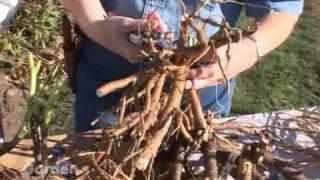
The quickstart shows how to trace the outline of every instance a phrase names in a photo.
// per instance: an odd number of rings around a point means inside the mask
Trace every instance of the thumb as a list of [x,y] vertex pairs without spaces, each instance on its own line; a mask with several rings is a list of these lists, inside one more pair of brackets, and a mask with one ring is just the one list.
[[145,24],[146,24],[147,21],[144,19],[130,19],[126,24],[126,31],[129,32],[135,31],[139,29],[139,28],[142,29],[143,29]]

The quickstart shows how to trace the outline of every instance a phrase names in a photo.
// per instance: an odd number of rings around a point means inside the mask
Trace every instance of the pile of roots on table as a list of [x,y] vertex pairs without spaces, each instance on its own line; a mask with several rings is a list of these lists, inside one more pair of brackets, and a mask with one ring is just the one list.
[[[142,46],[142,54],[151,59],[149,65],[144,69],[128,77],[110,82],[97,89],[97,95],[103,97],[122,88],[123,94],[118,107],[113,109],[117,114],[117,123],[103,131],[103,136],[108,143],[103,143],[105,152],[98,154],[92,158],[92,166],[99,177],[106,179],[208,179],[214,180],[219,178],[226,179],[229,174],[236,179],[267,179],[262,172],[266,169],[274,169],[288,179],[306,179],[303,173],[287,162],[273,156],[271,152],[272,134],[266,130],[256,128],[250,125],[231,122],[220,124],[214,118],[215,112],[204,112],[201,106],[197,90],[185,90],[186,79],[189,69],[201,65],[200,61],[209,51],[214,52],[218,48],[225,45],[230,46],[232,42],[237,42],[253,33],[250,29],[231,28],[224,20],[220,23],[215,21],[211,18],[203,18],[199,16],[198,9],[192,13],[187,13],[184,3],[180,2],[183,11],[183,15],[180,27],[180,36],[176,48],[172,50],[158,48],[154,43],[152,38],[149,38],[147,43]],[[237,131],[249,135],[255,136],[257,141],[245,145],[240,149],[237,143],[218,133],[227,130]],[[218,35],[207,37],[202,25],[220,27]],[[196,34],[196,44],[189,47],[187,35],[191,28]],[[198,162],[201,170],[190,162],[195,153],[202,157]],[[225,74],[218,55],[215,55],[213,62],[221,65],[221,72]],[[228,86],[227,76],[224,83]]]

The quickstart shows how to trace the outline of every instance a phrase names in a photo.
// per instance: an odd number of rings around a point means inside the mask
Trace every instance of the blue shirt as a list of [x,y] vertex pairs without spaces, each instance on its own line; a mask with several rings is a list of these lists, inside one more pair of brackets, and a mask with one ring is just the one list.
[[[181,15],[180,6],[177,0],[100,0],[106,11],[112,11],[118,15],[136,18],[143,18],[150,12],[155,11],[161,16],[164,22],[168,25],[169,29],[175,32],[175,37],[178,38],[179,34],[180,13]],[[110,52],[108,50],[99,48],[99,57],[95,58],[91,58],[93,55],[91,50],[96,47],[95,43],[88,40],[83,46],[81,55],[92,69],[90,73],[94,73],[106,82],[116,78],[125,77],[128,73],[130,74],[136,65],[132,65],[115,59],[121,59],[121,57]],[[240,2],[246,3],[249,5],[244,8],[247,15],[256,18],[262,18],[270,12],[284,12],[294,14],[298,14],[302,13],[303,5],[304,0],[240,0]],[[220,21],[224,18],[232,25],[236,24],[243,6],[234,3],[214,4],[211,3],[200,10],[200,12],[203,17],[210,17],[214,18],[218,21]],[[190,11],[193,11],[195,4],[206,0],[183,0]],[[209,37],[218,31],[217,28],[210,26],[206,26],[206,32]],[[116,67],[122,67],[119,69]]]
[[[200,12],[203,17],[210,17],[214,18],[218,21],[221,21],[225,17],[232,26],[236,23],[243,7],[247,15],[256,18],[262,18],[270,12],[283,12],[295,14],[301,14],[303,7],[303,0],[242,0],[239,2],[247,3],[248,6],[242,6],[238,4],[231,3],[219,4],[210,4],[202,8]],[[177,0],[100,0],[106,11],[111,11],[121,16],[126,16],[136,18],[143,18],[150,12],[155,11],[162,17],[164,22],[168,25],[169,29],[175,32],[175,37],[178,38],[179,34],[179,26],[181,14],[180,6]],[[101,47],[90,40],[87,40],[84,44],[80,56],[90,69],[90,73],[94,75],[96,79],[99,79],[105,82],[124,77],[136,71],[139,65],[134,65],[129,63],[118,55],[111,52]],[[183,0],[187,6],[188,10],[193,11],[196,4],[206,0]],[[206,32],[209,37],[218,31],[217,27],[206,26]]]
[[[77,72],[76,110],[75,114],[76,126],[80,130],[88,130],[90,127],[90,122],[97,116],[99,112],[105,112],[106,109],[117,104],[122,92],[116,92],[103,98],[96,97],[96,89],[107,82],[117,79],[123,78],[137,71],[141,68],[142,64],[132,64],[120,56],[102,47],[89,39],[85,39],[78,53],[79,63]],[[238,4],[229,3],[219,4],[209,4],[201,9],[200,13],[202,17],[211,17],[220,22],[224,17],[232,26],[236,23],[240,15],[242,9],[244,8],[247,15],[258,19],[262,18],[271,12],[284,12],[298,15],[302,12],[303,6],[303,0],[241,0],[240,2],[252,4],[248,6],[242,6]],[[111,11],[117,15],[135,18],[143,18],[150,12],[155,11],[160,15],[171,31],[175,32],[175,37],[178,38],[179,34],[179,28],[181,13],[180,5],[177,0],[100,0],[106,11]],[[189,11],[193,11],[196,5],[205,0],[184,0]],[[216,33],[218,29],[210,26],[206,26],[206,34],[210,36]]]
[[[218,20],[222,19],[224,16],[230,24],[235,24],[239,17],[241,10],[244,8],[247,15],[256,18],[261,18],[271,12],[282,12],[294,14],[302,14],[304,0],[238,0],[240,2],[248,5],[241,6],[240,4],[230,3],[216,4],[210,3],[201,10],[202,17],[212,17]],[[119,15],[131,17],[135,18],[139,18],[144,17],[147,13],[151,11],[155,11],[159,13],[165,22],[172,30],[176,30],[178,26],[179,22],[180,12],[180,8],[177,0],[124,0],[104,0],[100,0],[107,11],[112,11]],[[194,7],[199,3],[206,1],[204,0],[183,0],[185,3],[189,11],[194,11]],[[213,33],[214,31],[210,32]]]

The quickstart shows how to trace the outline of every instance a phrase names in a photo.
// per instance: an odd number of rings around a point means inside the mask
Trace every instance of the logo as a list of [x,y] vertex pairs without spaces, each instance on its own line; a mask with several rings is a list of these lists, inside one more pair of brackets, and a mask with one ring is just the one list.
[[35,167],[34,165],[29,166],[26,170],[29,175],[32,176],[45,176],[49,174],[54,175],[70,176],[75,175],[76,171],[76,167],[74,165],[67,163],[60,163],[62,164],[54,165],[50,165],[46,166],[44,165],[40,165]]

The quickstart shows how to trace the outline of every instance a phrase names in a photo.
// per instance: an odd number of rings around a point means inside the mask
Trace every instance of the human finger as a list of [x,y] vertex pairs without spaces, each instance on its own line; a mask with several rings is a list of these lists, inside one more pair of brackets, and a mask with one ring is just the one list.
[[136,19],[128,18],[130,19],[126,19],[128,20],[124,22],[125,30],[126,32],[130,32],[135,31],[139,29],[143,29],[143,28],[147,22],[147,20],[143,19]]
[[198,79],[203,79],[208,78],[214,76],[215,72],[214,74],[216,68],[214,67],[217,65],[213,64],[209,64],[209,65],[197,68],[193,68],[190,70],[189,71],[187,78],[187,79],[191,80]]
[[224,79],[206,78],[208,79],[204,79],[188,80],[186,82],[185,89],[200,89],[208,87],[218,85],[216,84],[221,84],[225,82]]
[[125,57],[129,62],[134,64],[137,63],[138,63],[144,60],[145,58],[145,57],[141,52],[141,48],[137,46],[135,46],[131,44],[127,44],[128,47],[124,49],[125,53]]

